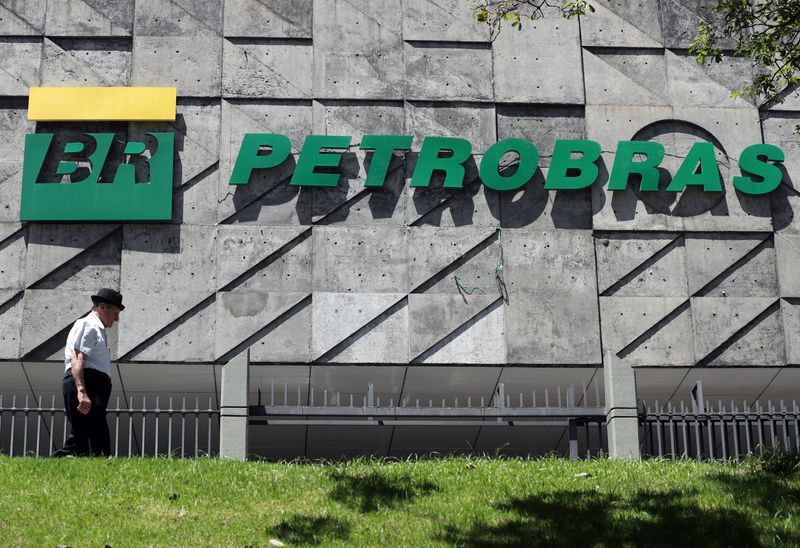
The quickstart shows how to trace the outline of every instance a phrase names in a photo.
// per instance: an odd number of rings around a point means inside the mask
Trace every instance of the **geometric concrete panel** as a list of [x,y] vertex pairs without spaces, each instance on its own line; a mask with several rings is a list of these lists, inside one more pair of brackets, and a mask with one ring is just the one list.
[[81,39],[61,38],[53,39],[45,38],[41,73],[43,86],[127,86],[129,82],[130,72],[132,42],[130,38],[112,39]]
[[534,105],[497,105],[497,139],[518,138],[527,139],[533,142],[539,152],[539,167],[544,168],[549,167],[556,139],[586,139],[584,108],[580,106]]
[[40,35],[44,33],[45,13],[46,0],[5,0],[0,6],[0,35],[7,36]]
[[82,289],[95,290],[102,286],[98,283],[110,283],[113,288],[119,288],[119,225],[105,224],[80,225],[75,224],[33,224],[29,227],[25,274],[27,288],[44,281],[47,286],[53,286],[52,279],[64,281],[77,274],[85,283],[63,289]]
[[[311,322],[311,297],[305,293],[256,292],[243,290],[229,293],[218,293],[215,332],[215,359],[225,362],[227,357],[240,348],[249,346],[251,361],[285,363],[308,362],[310,358]],[[264,307],[258,310],[251,308],[254,302]]]
[[463,332],[462,326],[470,327],[466,324],[483,312],[498,300],[498,296],[478,294],[469,295],[464,297],[457,295],[423,294],[410,294],[409,299],[409,333],[410,357],[412,361],[416,361],[423,353],[440,346],[443,341],[457,331]]
[[[585,293],[596,296],[597,286],[595,270],[594,242],[590,231],[568,230],[553,230],[545,231],[522,229],[510,229],[504,231],[502,237],[503,248],[506,264],[503,269],[503,277],[513,306],[513,297],[517,292],[545,294],[549,292],[568,292]],[[591,298],[596,309],[596,297]]]
[[34,131],[34,123],[27,120],[27,101],[16,99],[0,101],[0,222],[18,222],[22,174],[23,153],[25,134]]
[[[595,230],[707,231],[772,231],[770,196],[753,196],[737,192],[732,185],[732,177],[738,174],[736,162],[743,149],[761,141],[757,110],[741,108],[685,108],[596,105],[586,106],[587,137],[598,141],[604,151],[598,181],[591,187],[594,215],[593,223]],[[658,192],[640,192],[637,181],[631,181],[625,191],[608,191],[605,187],[614,162],[615,151],[619,140],[653,140],[665,146],[665,157]],[[700,141],[713,142],[724,192],[704,192],[698,188],[689,187],[681,193],[667,192],[666,187],[694,143]]]
[[685,241],[689,290],[692,295],[716,297],[777,297],[777,285],[775,259],[775,253],[772,243],[772,238],[764,235],[699,235],[691,234],[686,236]]
[[63,0],[58,2],[50,1],[47,5],[45,31],[48,36],[130,36],[132,31],[134,11],[134,0]]
[[600,339],[593,243],[590,231],[557,230],[545,231],[522,229],[508,229],[502,236],[506,265],[502,271],[508,298],[506,309],[506,344],[509,363],[548,364],[581,364],[600,363]]
[[800,276],[798,276],[798,270],[800,270],[800,234],[796,234],[781,232],[775,234],[774,240],[776,259],[776,265],[780,297],[800,297]]
[[786,355],[782,317],[777,305],[771,313],[712,360],[707,363],[711,366],[750,366],[754,365],[769,366],[784,366],[786,362]]
[[21,291],[0,289],[0,359],[7,359],[11,360],[20,358],[20,347],[23,305],[23,295]]
[[[688,49],[692,44],[697,33],[697,26],[706,18],[716,18],[712,10],[718,3],[714,0],[694,0],[690,2],[685,0],[662,0],[659,2],[660,8],[660,19],[662,27],[663,42],[666,47],[671,48]],[[733,49],[735,42],[732,37],[724,37],[717,42],[720,47],[727,49]],[[659,17],[654,12],[652,16]]]
[[400,226],[404,224],[406,193],[406,181],[404,175],[404,158],[399,156],[394,156],[385,176],[383,186],[379,188],[364,187],[371,155],[364,151],[357,150],[343,154],[340,166],[341,177],[336,187],[311,189],[311,218],[314,223],[328,225],[340,224],[365,226],[384,225],[395,225]]
[[479,156],[472,156],[464,163],[465,173],[463,180],[463,188],[443,188],[444,179],[443,172],[434,171],[429,186],[413,188],[409,186],[418,158],[418,153],[408,153],[406,157],[405,177],[408,197],[405,220],[408,226],[421,226],[430,225],[438,227],[499,226],[500,214],[499,205],[500,193],[484,186],[478,176]]
[[216,227],[162,225],[130,224],[123,227],[122,275],[121,292],[125,295],[127,291],[135,290],[142,291],[156,290],[175,291],[174,299],[180,300],[181,292],[187,290],[210,295],[216,287],[215,272]]
[[531,290],[509,289],[508,303],[505,308],[507,363],[512,364],[562,365],[597,364],[601,361],[598,307],[596,293],[585,290]]
[[315,292],[312,298],[312,360],[344,362],[403,363],[408,362],[408,308],[405,304],[406,299],[403,294],[391,293],[360,293],[356,294]]
[[612,3],[595,5],[595,11],[587,16],[580,18],[581,32],[581,41],[583,46],[591,46],[637,48],[643,47],[654,48],[662,48],[660,19],[657,12],[658,8],[657,4],[653,2],[642,2],[638,0],[619,0]]
[[691,313],[686,297],[618,297],[600,297],[600,304],[603,347],[623,357],[627,363],[635,366],[694,365],[694,354],[691,339],[693,335]]
[[224,36],[229,37],[293,38],[312,38],[312,0],[273,0],[268,4],[258,0],[226,0],[224,4]]
[[589,189],[556,191],[543,189],[548,168],[541,168],[535,172],[533,178],[517,191],[499,193],[500,223],[503,228],[569,229],[592,229],[591,193]]
[[472,154],[482,154],[497,141],[496,133],[495,112],[491,105],[457,106],[442,105],[441,103],[422,103],[408,101],[406,105],[406,126],[408,133],[414,136],[413,149],[419,150],[425,137],[436,136],[459,137],[467,140],[473,145]]
[[[119,228],[113,231],[107,236],[90,245],[86,249],[59,266],[55,266],[42,277],[27,287],[36,289],[46,289],[83,290],[94,293],[101,287],[118,288],[120,284],[120,275],[122,232]],[[51,248],[30,244],[28,257],[35,254],[29,264],[40,267]],[[36,233],[36,224],[30,227],[31,234]]]
[[24,280],[26,248],[25,231],[20,223],[0,223],[0,290],[20,290],[24,288]]
[[660,233],[640,234],[617,233],[596,235],[595,244],[599,290],[601,295],[620,297],[688,297],[684,239],[681,235]]
[[797,134],[795,128],[800,122],[800,112],[770,112],[762,113],[763,142],[779,146],[784,153],[785,158],[782,164],[784,176],[781,186],[770,194],[772,205],[773,223],[775,231],[798,233],[800,229],[800,179],[800,149],[797,145]]
[[[127,357],[138,362],[211,362],[214,358],[214,354],[215,308],[213,303],[198,310],[182,321],[170,323],[164,322],[158,324],[169,327],[161,332],[157,339],[150,342]],[[126,340],[132,340],[131,335],[136,335],[142,319],[150,319],[149,314],[143,318],[140,314],[133,323],[126,324],[126,328],[133,330],[134,334],[125,334]],[[120,337],[123,336],[123,327],[120,322]],[[162,302],[165,302],[166,295],[162,295]],[[148,305],[157,306],[152,300]],[[159,315],[154,315],[153,319],[157,321]],[[123,345],[120,341],[120,351]]]
[[315,292],[391,293],[404,292],[409,290],[408,229],[404,228],[384,227],[379,229],[350,227],[315,227],[313,231],[313,247],[315,254],[313,265],[313,287]]
[[779,301],[773,298],[742,298],[692,297],[691,303],[695,334],[694,343],[697,363],[703,365],[783,365],[785,361],[783,330],[780,323]]
[[[403,55],[401,29],[401,14],[399,2],[382,2],[378,3],[362,0],[314,0],[313,30],[314,60],[313,82],[314,96],[320,98],[378,99],[401,99],[403,95]],[[343,34],[343,27],[349,30]]]
[[217,291],[232,285],[225,290],[236,289],[265,292],[311,292],[312,239],[306,227],[268,227],[248,225],[218,226],[217,247],[215,253],[217,261]]
[[40,67],[42,55],[42,41],[38,38],[24,38],[20,37],[12,40],[4,38],[0,43],[0,54],[3,60],[3,69],[0,73],[0,95],[8,95],[27,96],[29,87],[40,85]]
[[[62,340],[59,336],[63,331],[68,330],[75,321],[89,311],[92,305],[90,298],[91,292],[80,290],[29,290],[25,291],[23,301],[21,349],[21,355],[25,356],[36,350],[37,358],[48,359],[60,348],[63,357],[63,350],[66,339],[66,332]],[[114,346],[109,340],[109,345],[113,354]]]
[[642,105],[666,105],[670,103],[667,94],[667,71],[662,50],[604,49],[597,50],[584,50],[584,69],[586,77],[586,104]]
[[136,35],[134,39],[134,49],[137,53],[133,58],[131,74],[131,86],[176,86],[178,96],[189,96],[212,97],[221,95],[221,83],[222,38],[214,36],[204,37],[201,41],[192,36],[171,36],[165,37]]
[[[408,334],[408,307],[399,305],[368,324],[341,343],[330,349],[326,355],[317,355],[316,360],[322,362],[355,363],[406,364],[409,359]],[[318,332],[315,327],[314,336]]]
[[464,297],[452,295],[425,295],[411,294],[409,298],[409,317],[410,361],[417,363],[448,363],[471,364],[505,363],[504,311],[501,298],[497,296],[476,294]]
[[403,39],[407,41],[447,41],[488,42],[490,38],[490,27],[477,21],[469,3],[452,0],[445,2],[438,0],[404,0],[402,19]]
[[292,143],[293,155],[302,149],[305,136],[312,133],[312,106],[310,101],[268,103],[236,99],[222,101],[220,148],[220,177],[218,195],[220,223],[252,223],[264,225],[310,224],[311,192],[288,185],[296,164],[296,156],[291,156],[277,168],[253,170],[248,184],[231,186],[229,180],[245,133],[279,133],[288,136]]
[[443,45],[434,43],[422,42],[406,43],[404,45],[405,71],[405,97],[410,100],[490,101],[493,97],[492,76],[487,67],[491,66],[491,48],[473,43]]
[[298,98],[310,97],[312,90],[312,43],[293,45],[253,42],[230,38],[223,40],[223,54],[222,95],[227,97]]
[[728,59],[723,63],[700,64],[692,57],[666,50],[665,55],[668,78],[668,86],[670,98],[673,105],[678,106],[685,105],[695,107],[746,108],[753,109],[753,104],[741,98],[731,98],[731,91],[740,85],[744,81],[750,80],[749,71],[749,61],[742,59]]
[[146,133],[167,131],[175,133],[175,146],[176,156],[173,168],[173,204],[172,223],[211,225],[217,221],[218,179],[220,175],[219,160],[220,100],[190,99],[178,99],[176,119],[172,122],[130,122],[129,127],[129,140],[147,142],[152,139]]
[[[180,355],[191,357],[193,362],[202,357],[201,361],[210,361],[213,357],[213,345],[214,295],[207,292],[189,288],[180,289],[145,286],[126,287],[123,282],[122,292],[126,305],[126,310],[120,315],[119,328],[119,355],[122,360],[152,361],[161,361],[160,355],[168,349],[173,356]],[[180,348],[183,344],[182,339],[186,339],[186,348]]]
[[[364,135],[377,133],[392,135],[399,135],[404,134],[405,113],[404,104],[400,101],[391,103],[384,101],[360,101],[356,103],[351,103],[335,100],[314,101],[313,105],[314,133],[324,135],[347,135],[352,137],[351,144],[351,149],[360,145]],[[397,151],[395,155],[402,155],[402,151]]]
[[412,291],[428,295],[437,294],[457,295],[460,301],[462,293],[455,281],[457,277],[463,285],[481,287],[473,296],[489,297],[493,300],[500,297],[495,278],[501,255],[501,246],[496,229],[489,227],[455,228],[415,227],[410,230],[408,254],[410,283]]
[[8,243],[5,240],[11,240],[11,236],[18,236],[17,233],[22,231],[23,233],[27,230],[27,226],[19,222],[14,221],[12,222],[4,222],[0,223],[0,242]]
[[[794,298],[783,298],[780,303],[782,323],[786,340],[786,362],[793,365],[800,364],[800,299]],[[774,342],[779,345],[779,340]]]
[[[222,31],[223,8],[221,0],[137,0],[135,10],[134,33],[138,36],[175,36],[200,37],[220,35]],[[203,41],[193,37],[197,42]]]
[[[129,303],[120,320],[120,356],[137,358],[141,355],[154,359],[155,351],[142,353],[184,324],[197,326],[200,334],[210,332],[208,325],[213,319],[213,297],[215,286],[215,258],[216,230],[211,227],[183,225],[125,225],[123,232],[122,274],[121,291]],[[187,344],[187,350],[175,351],[194,359],[203,353]],[[189,333],[184,326],[179,332]],[[203,311],[212,308],[210,314]]]
[[[584,78],[582,68],[579,25],[577,20],[568,21],[557,14],[542,19],[524,23],[522,32],[502,31],[493,43],[492,54],[494,65],[494,97],[496,101],[525,103],[583,104],[584,100]],[[483,74],[489,74],[486,64],[476,62],[474,67]]]

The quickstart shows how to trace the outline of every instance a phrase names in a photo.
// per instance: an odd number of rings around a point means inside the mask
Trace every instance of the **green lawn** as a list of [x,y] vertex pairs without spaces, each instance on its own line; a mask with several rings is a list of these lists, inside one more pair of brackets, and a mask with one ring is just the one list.
[[634,545],[717,546],[800,545],[800,476],[775,476],[747,465],[732,466],[710,463],[651,461],[639,462],[474,459],[454,458],[408,462],[356,461],[342,464],[230,462],[216,460],[114,459],[41,459],[0,457],[0,546],[223,546],[266,546],[272,537],[290,545],[401,546],[459,545],[464,546],[605,546]]

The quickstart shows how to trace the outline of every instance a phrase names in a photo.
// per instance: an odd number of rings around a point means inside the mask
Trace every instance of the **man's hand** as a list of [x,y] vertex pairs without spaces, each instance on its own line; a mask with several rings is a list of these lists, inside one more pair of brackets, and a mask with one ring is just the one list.
[[85,415],[89,413],[91,408],[91,402],[85,389],[78,390],[78,406],[77,408],[80,413]]
[[73,348],[71,355],[71,371],[76,384],[78,396],[78,404],[77,409],[80,413],[85,415],[89,413],[91,409],[91,401],[89,398],[85,387],[83,373],[83,366],[84,356],[82,352],[78,352]]

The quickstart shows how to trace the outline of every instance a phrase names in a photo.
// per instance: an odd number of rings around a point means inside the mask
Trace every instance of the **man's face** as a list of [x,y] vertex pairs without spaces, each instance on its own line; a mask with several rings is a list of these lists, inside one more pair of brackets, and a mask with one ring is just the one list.
[[113,326],[114,322],[118,321],[120,312],[119,307],[105,303],[100,303],[97,309],[98,315],[101,321],[106,328],[109,328]]

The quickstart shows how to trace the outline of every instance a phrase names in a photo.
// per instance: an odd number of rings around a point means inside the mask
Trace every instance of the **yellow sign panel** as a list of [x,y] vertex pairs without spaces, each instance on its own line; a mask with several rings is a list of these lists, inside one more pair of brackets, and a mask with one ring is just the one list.
[[176,88],[172,87],[31,87],[29,97],[28,120],[36,121],[174,121],[176,116]]

